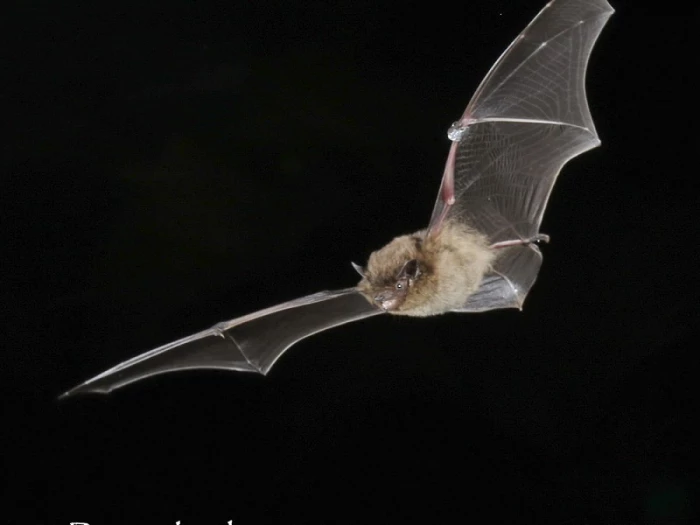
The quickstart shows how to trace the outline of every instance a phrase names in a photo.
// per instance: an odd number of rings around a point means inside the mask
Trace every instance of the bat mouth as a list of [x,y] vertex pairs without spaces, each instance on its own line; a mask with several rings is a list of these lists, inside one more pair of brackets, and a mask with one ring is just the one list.
[[400,305],[403,302],[404,296],[403,294],[398,294],[393,290],[388,290],[380,293],[374,296],[374,301],[376,305],[380,308],[385,311],[389,311],[396,310]]
[[385,300],[381,301],[375,299],[376,304],[383,310],[386,311],[390,311],[395,309],[398,305],[398,300]]

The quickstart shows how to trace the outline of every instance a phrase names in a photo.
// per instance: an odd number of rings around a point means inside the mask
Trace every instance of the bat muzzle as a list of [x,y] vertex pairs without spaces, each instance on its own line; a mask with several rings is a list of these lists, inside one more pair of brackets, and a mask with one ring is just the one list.
[[400,295],[392,291],[384,291],[374,296],[374,302],[383,310],[388,311],[395,310],[400,305],[403,300],[403,295]]

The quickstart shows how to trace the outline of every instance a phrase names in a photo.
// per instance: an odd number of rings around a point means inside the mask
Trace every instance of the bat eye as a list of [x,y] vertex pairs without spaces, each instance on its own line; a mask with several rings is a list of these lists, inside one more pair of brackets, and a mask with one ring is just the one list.
[[402,289],[403,287],[403,283],[401,282],[397,282],[395,286],[396,286],[397,289]]

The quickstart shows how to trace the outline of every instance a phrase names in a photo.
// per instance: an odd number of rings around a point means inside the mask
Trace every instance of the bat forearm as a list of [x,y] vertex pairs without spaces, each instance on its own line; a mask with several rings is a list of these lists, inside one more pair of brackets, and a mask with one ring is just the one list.
[[549,235],[541,233],[527,239],[518,239],[498,242],[491,245],[490,246],[491,249],[498,249],[513,246],[526,245],[534,243],[543,242],[547,243],[551,240]]

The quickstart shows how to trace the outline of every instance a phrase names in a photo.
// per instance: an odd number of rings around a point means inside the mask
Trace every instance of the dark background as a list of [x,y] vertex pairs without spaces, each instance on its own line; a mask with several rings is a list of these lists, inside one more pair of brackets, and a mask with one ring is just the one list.
[[552,236],[539,278],[523,310],[417,319],[374,318],[319,334],[288,351],[267,377],[206,371],[166,375],[131,385],[109,396],[84,396],[57,403],[56,395],[128,357],[224,320],[316,291],[351,286],[357,279],[349,261],[360,262],[391,238],[427,225],[449,144],[445,134],[492,63],[542,6],[543,1],[473,1],[459,5],[431,1],[413,6],[388,2],[328,4],[304,2],[160,2],[142,5],[35,3],[8,17],[3,119],[2,222],[4,318],[8,321],[2,367],[13,376],[2,382],[9,495],[2,511],[31,523],[186,524],[406,521],[504,523],[679,523],[698,516],[700,479],[693,455],[698,442],[697,284],[696,165],[686,166],[697,143],[691,65],[696,56],[690,26],[698,12],[679,4],[664,14],[621,2],[593,51],[587,82],[590,103],[603,146],[571,161],[557,183],[541,230]]

